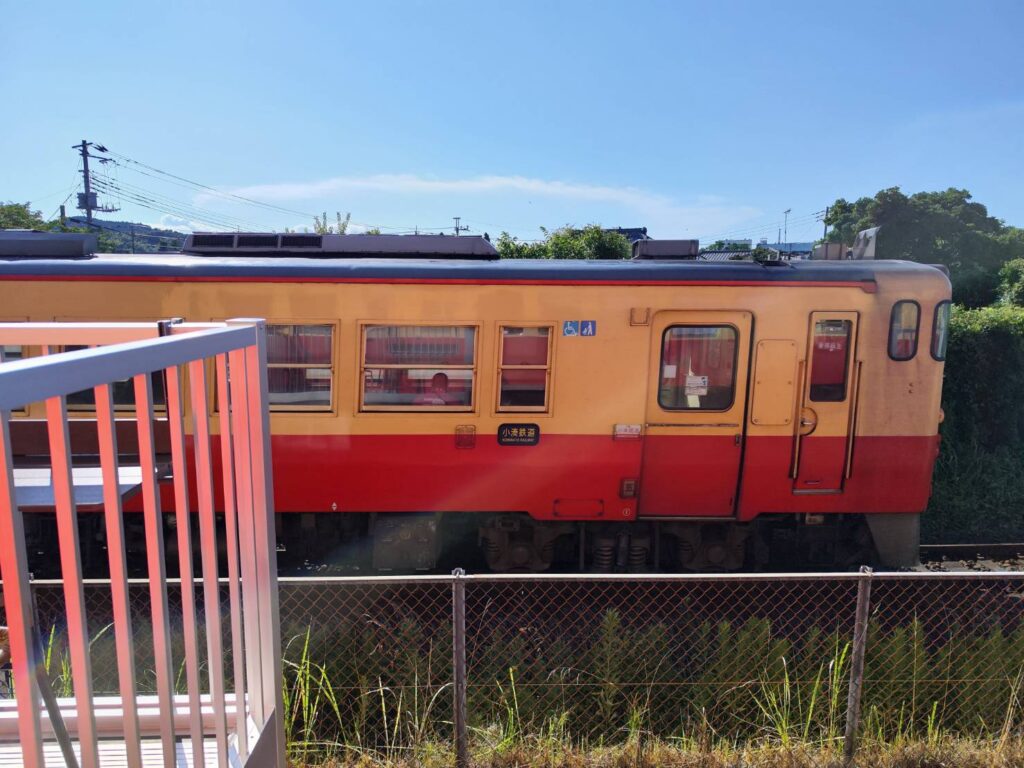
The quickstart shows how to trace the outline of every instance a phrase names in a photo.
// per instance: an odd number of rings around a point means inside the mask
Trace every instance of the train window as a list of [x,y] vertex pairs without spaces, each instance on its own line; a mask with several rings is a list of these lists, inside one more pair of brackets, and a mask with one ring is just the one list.
[[516,411],[547,411],[550,371],[551,327],[533,327],[501,326],[499,376],[500,386],[498,410],[503,412]]
[[911,359],[916,355],[918,342],[918,334],[920,319],[920,305],[915,301],[909,300],[897,301],[893,306],[891,314],[888,347],[888,353],[891,359],[898,361],[906,361]]
[[946,360],[946,354],[949,332],[951,305],[949,299],[938,303],[935,309],[931,347],[931,353],[933,358],[938,361]]
[[849,347],[852,325],[850,321],[842,320],[820,320],[815,322],[811,365],[810,400],[818,402],[840,402],[845,401],[849,359]]
[[362,379],[362,410],[440,410],[467,411],[472,409],[473,399],[476,328],[472,326],[417,326],[369,325],[364,328]]
[[658,396],[659,405],[665,410],[698,410],[721,411],[729,409],[734,400],[737,341],[737,330],[731,326],[669,326],[663,334]]
[[17,345],[2,345],[0,348],[0,356],[3,361],[10,361],[22,359],[23,355],[21,346]]
[[268,398],[270,409],[276,411],[299,410],[330,410],[332,402],[333,364],[333,336],[334,326],[329,324],[267,324],[267,337]]
[[[135,402],[134,379],[125,379],[111,382],[111,394],[115,411],[129,411],[134,409]],[[95,397],[94,390],[90,389],[69,394],[66,399],[67,409],[74,411],[95,411]],[[161,411],[166,405],[163,373],[158,371],[151,374],[151,385],[154,410]],[[69,346],[64,347],[64,351],[72,351],[86,348],[82,346]]]

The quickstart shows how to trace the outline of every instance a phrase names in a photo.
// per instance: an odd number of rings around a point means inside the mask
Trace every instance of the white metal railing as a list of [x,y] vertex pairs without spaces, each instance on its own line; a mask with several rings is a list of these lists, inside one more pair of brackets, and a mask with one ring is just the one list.
[[[280,646],[266,373],[265,324],[260,320],[233,320],[226,323],[16,323],[0,324],[0,344],[39,347],[44,354],[0,364],[0,564],[11,648],[16,712],[0,707],[0,742],[17,734],[24,766],[44,766],[44,740],[55,738],[68,765],[98,766],[108,739],[116,734],[129,767],[142,768],[142,739],[159,739],[159,764],[172,768],[180,763],[178,732],[187,731],[193,765],[205,765],[207,749],[216,752],[216,765],[284,766]],[[16,504],[16,448],[11,441],[10,412],[44,400],[74,699],[56,699],[40,666],[42,649],[31,597],[22,513]],[[120,697],[93,697],[88,622],[85,607],[66,396],[84,390],[94,391]],[[130,611],[112,382],[133,379],[157,695],[137,695],[133,631]],[[169,615],[160,480],[156,458],[152,373],[163,371],[166,383],[166,410],[181,586],[181,616]],[[215,499],[218,486],[223,496],[226,575],[219,572]],[[198,516],[201,574],[193,573],[190,502]],[[179,620],[184,631],[184,659],[171,659],[171,625]],[[227,691],[222,638],[227,636],[233,665],[234,692]],[[187,695],[175,695],[172,669],[184,661]],[[184,390],[190,398],[191,435],[186,440]],[[207,377],[212,372],[218,414],[210,408]],[[228,596],[224,607],[218,583],[226,576]],[[202,588],[202,611],[196,603],[196,582]],[[69,345],[86,345],[86,350],[58,352]],[[219,440],[211,434],[211,421],[219,425]],[[230,626],[225,627],[220,619],[226,606]],[[206,649],[199,648],[200,629],[206,637]]]

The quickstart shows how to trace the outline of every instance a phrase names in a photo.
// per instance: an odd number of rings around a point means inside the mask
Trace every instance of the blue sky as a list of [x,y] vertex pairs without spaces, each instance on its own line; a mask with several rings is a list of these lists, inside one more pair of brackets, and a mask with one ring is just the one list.
[[121,188],[122,212],[112,217],[212,230],[200,217],[266,229],[310,226],[309,212],[348,210],[358,225],[403,229],[448,227],[456,214],[474,231],[538,237],[538,227],[597,222],[610,226],[648,226],[654,237],[774,237],[788,208],[790,240],[820,236],[815,214],[837,197],[855,198],[896,184],[910,191],[964,186],[1006,222],[1024,226],[1024,4],[1017,2],[718,3],[714,2],[321,2],[99,2],[88,4],[4,2],[0,32],[0,142],[0,199],[28,201],[49,215],[77,183],[77,157],[69,146],[83,137],[160,170],[290,210],[254,207],[178,183],[130,162],[102,169],[108,184]]

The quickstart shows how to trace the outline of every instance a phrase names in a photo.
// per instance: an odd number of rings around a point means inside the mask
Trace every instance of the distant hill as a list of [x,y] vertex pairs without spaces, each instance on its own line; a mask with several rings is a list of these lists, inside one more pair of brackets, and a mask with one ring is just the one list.
[[[155,228],[144,224],[124,221],[93,220],[94,231],[99,235],[100,250],[105,252],[122,253],[130,253],[179,252],[184,244],[186,235],[177,231]],[[86,218],[77,216],[67,218],[67,226],[86,228]],[[134,228],[134,250],[132,233]]]

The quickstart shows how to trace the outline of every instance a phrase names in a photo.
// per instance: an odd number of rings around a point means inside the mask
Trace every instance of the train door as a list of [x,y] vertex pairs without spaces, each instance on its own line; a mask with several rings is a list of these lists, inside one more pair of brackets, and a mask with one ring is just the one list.
[[812,312],[810,318],[808,349],[806,357],[800,415],[798,420],[794,462],[794,491],[798,493],[836,493],[842,491],[852,448],[852,434],[857,394],[855,356],[858,321],[857,312]]
[[690,311],[656,312],[652,321],[652,349],[650,354],[643,459],[640,487],[639,514],[644,517],[724,517],[733,516],[741,461],[749,361],[751,314],[744,312]]

